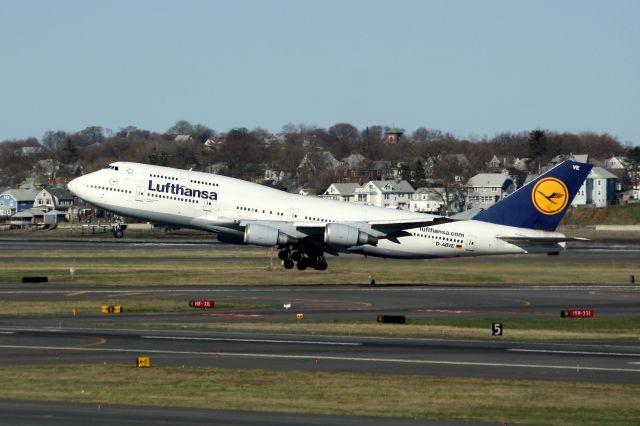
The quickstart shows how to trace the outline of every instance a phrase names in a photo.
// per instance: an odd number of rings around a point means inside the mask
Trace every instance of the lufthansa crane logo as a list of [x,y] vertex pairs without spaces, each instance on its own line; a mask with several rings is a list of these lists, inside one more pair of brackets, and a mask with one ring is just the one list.
[[547,215],[554,215],[561,212],[566,206],[568,202],[568,191],[566,185],[560,180],[556,178],[546,178],[541,180],[533,187],[532,194],[532,201],[536,209],[540,212]]

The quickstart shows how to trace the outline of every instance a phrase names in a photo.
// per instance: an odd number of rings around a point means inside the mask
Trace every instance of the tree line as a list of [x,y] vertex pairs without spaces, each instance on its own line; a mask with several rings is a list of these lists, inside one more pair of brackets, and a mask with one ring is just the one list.
[[[488,161],[494,156],[528,158],[531,171],[560,153],[589,154],[591,158],[602,159],[615,155],[623,155],[629,152],[615,137],[605,133],[585,132],[581,133],[555,132],[537,129],[515,133],[505,132],[489,137],[471,139],[459,138],[450,133],[422,127],[404,135],[395,143],[386,143],[385,134],[390,128],[375,125],[360,129],[348,123],[338,123],[326,129],[315,126],[286,124],[278,135],[274,135],[264,129],[237,128],[221,133],[200,124],[193,124],[181,119],[163,133],[159,133],[130,126],[113,132],[98,126],[91,126],[78,132],[48,131],[39,139],[33,138],[0,142],[0,187],[15,186],[34,173],[43,160],[54,160],[63,166],[56,171],[56,177],[62,179],[96,170],[113,161],[134,161],[202,171],[213,164],[222,164],[219,173],[244,179],[255,179],[263,176],[265,168],[283,172],[289,179],[288,186],[307,186],[317,191],[325,189],[329,182],[336,180],[336,174],[322,163],[322,152],[329,152],[339,161],[352,154],[361,154],[365,159],[358,167],[362,169],[364,179],[384,162],[395,165],[400,164],[402,174],[415,182],[428,178],[441,178],[450,173],[471,174],[484,170]],[[312,173],[300,173],[298,167],[305,156],[309,161],[318,163]],[[469,162],[460,165],[456,159],[462,153]],[[210,138],[216,138],[216,147],[210,147],[205,143]]]

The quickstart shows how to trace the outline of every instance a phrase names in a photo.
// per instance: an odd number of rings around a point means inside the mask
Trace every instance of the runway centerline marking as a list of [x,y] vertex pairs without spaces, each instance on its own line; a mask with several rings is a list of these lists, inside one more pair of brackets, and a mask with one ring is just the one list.
[[512,352],[537,353],[559,354],[576,355],[587,355],[606,356],[629,357],[640,357],[640,353],[626,353],[606,352],[584,351],[558,350],[529,349],[507,349],[507,351]]
[[16,332],[12,331],[0,331],[0,334],[8,335],[12,334],[16,334]]
[[[128,353],[143,353],[162,355],[204,355],[224,357],[240,357],[249,358],[315,360],[367,362],[427,365],[443,365],[502,368],[517,368],[563,370],[576,370],[576,365],[517,364],[461,361],[425,360],[388,358],[353,357],[306,355],[270,354],[260,353],[207,352],[137,349],[99,348],[88,348],[48,346],[6,345],[0,345],[4,349],[21,349],[70,351]],[[581,371],[621,372],[632,373],[640,373],[640,369],[628,368],[619,368],[597,367],[580,366]]]
[[348,342],[322,341],[287,340],[269,339],[253,339],[231,338],[220,338],[198,337],[163,336],[155,336],[148,335],[140,337],[146,339],[170,340],[195,341],[216,341],[235,342],[258,343],[292,344],[326,345],[333,346],[362,346],[362,343]]

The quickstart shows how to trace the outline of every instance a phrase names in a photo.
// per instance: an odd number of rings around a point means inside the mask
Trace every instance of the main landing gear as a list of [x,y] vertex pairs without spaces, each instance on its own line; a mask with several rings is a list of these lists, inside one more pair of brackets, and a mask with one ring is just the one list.
[[326,270],[328,266],[326,261],[322,253],[306,253],[300,248],[292,250],[288,248],[281,249],[278,254],[279,259],[281,259],[283,267],[286,269],[293,269],[294,265],[299,270],[305,270],[308,268],[312,268],[316,270]]

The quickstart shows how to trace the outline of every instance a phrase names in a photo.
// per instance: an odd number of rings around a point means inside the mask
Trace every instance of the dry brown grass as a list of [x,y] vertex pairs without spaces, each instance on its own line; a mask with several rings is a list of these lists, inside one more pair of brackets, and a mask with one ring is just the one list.
[[507,326],[502,337],[492,337],[490,330],[491,320],[478,320],[478,323],[485,322],[487,327],[464,327],[448,325],[429,325],[411,324],[403,325],[368,323],[320,323],[305,321],[295,321],[292,313],[292,322],[270,323],[258,322],[232,323],[167,323],[139,324],[140,327],[162,327],[178,329],[229,331],[240,331],[286,333],[368,336],[418,338],[471,339],[477,340],[490,339],[522,340],[531,341],[566,340],[640,340],[640,330],[616,330],[595,328],[593,331],[587,330],[530,329],[514,329]]
[[148,405],[268,411],[403,417],[494,422],[498,425],[504,416],[509,423],[564,425],[620,425],[635,424],[640,416],[637,402],[640,398],[640,385],[627,385],[437,377],[315,372],[282,372],[250,369],[186,368],[152,366],[149,370],[119,365],[60,365],[56,366],[40,366],[0,367],[0,374],[3,378],[3,399],[52,400],[86,403]]
[[[401,260],[369,259],[355,255],[346,255],[330,259],[331,265],[329,271],[312,271],[283,270],[276,257],[273,270],[268,270],[267,250],[250,248],[223,250],[193,250],[163,249],[141,250],[94,250],[90,252],[63,251],[59,252],[30,252],[21,257],[12,252],[0,252],[0,284],[20,282],[21,276],[40,275],[49,276],[50,282],[59,283],[135,285],[146,284],[312,284],[367,284],[373,276],[378,283],[472,284],[481,283],[502,284],[626,283],[630,274],[637,273],[637,264],[609,263],[575,264],[567,263],[561,268],[548,268],[546,256],[518,256],[428,260]],[[71,280],[69,267],[76,268],[75,281]]]

